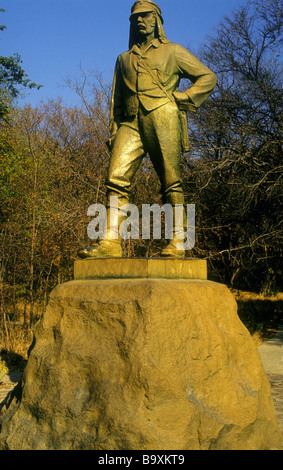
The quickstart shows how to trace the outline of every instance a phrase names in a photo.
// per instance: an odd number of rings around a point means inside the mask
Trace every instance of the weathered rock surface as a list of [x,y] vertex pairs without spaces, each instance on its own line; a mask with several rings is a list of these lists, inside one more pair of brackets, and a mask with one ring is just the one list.
[[283,449],[283,441],[276,419],[270,392],[270,386],[264,372],[259,354],[247,330],[237,316],[237,307],[233,296],[225,286],[205,280],[114,279],[106,280],[73,281],[56,287],[52,293],[46,312],[36,328],[34,345],[21,381],[8,408],[2,410],[0,441],[0,449],[79,449],[116,450],[255,449]]

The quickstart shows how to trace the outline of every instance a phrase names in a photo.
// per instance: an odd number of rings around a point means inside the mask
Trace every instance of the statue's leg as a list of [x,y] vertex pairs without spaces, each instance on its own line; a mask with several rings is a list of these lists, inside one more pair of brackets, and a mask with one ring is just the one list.
[[[182,147],[181,146],[181,133],[179,113],[178,107],[171,103],[169,103],[149,113],[145,113],[141,116],[142,130],[152,162],[161,182],[163,197],[163,202],[170,203],[173,207],[174,219],[173,238],[165,249],[161,251],[161,256],[174,257],[185,257],[185,251],[177,249],[177,244],[184,242],[184,229],[186,226],[186,214],[184,208],[184,196],[182,186],[180,171],[180,163]],[[179,212],[175,210],[175,205],[183,205],[183,216],[181,221],[176,222],[176,214]]]
[[[107,190],[107,220],[106,229],[103,238],[96,245],[79,250],[78,255],[82,258],[118,257],[122,257],[121,239],[119,229],[120,224],[125,216],[121,211],[121,207],[129,202],[128,197],[131,183],[144,155],[144,151],[137,126],[122,125],[119,129],[117,133],[111,155],[106,184]],[[111,207],[112,196],[118,197],[118,204]],[[111,220],[112,217],[117,220]]]
[[137,119],[130,126],[126,124],[122,124],[117,133],[111,155],[106,183],[108,194],[115,195],[128,199],[131,183],[135,174],[138,169],[145,154],[145,151],[141,139]]

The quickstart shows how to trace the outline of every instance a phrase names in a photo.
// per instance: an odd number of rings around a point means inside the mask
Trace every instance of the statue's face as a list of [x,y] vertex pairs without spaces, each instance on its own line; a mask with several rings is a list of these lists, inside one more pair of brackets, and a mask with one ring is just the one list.
[[135,27],[137,33],[143,36],[149,36],[153,34],[155,30],[156,19],[155,14],[154,12],[144,12],[140,13],[134,14],[132,20]]

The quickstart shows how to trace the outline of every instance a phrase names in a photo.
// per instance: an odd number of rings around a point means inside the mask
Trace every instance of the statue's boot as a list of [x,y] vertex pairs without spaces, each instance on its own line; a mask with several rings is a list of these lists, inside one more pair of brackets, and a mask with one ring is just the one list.
[[181,249],[181,250],[177,248],[179,244],[184,244],[184,230],[187,224],[187,219],[185,210],[183,207],[183,215],[180,221],[176,221],[176,211],[173,205],[173,217],[174,215],[173,224],[174,224],[173,229],[173,237],[165,248],[162,250],[160,255],[163,257],[178,258],[185,258],[185,250]]
[[177,258],[184,258],[185,256],[185,251],[183,250],[177,249],[177,245],[181,243],[184,243],[184,239],[181,239],[174,236],[167,246],[167,247],[162,250],[160,256],[164,257]]
[[78,256],[81,258],[95,258],[118,257],[122,257],[122,250],[121,243],[111,240],[103,239],[96,245],[89,247],[81,248],[78,252]]
[[127,203],[124,197],[118,200],[118,207],[110,208],[110,204],[107,205],[107,225],[105,233],[103,239],[100,240],[98,244],[90,247],[83,248],[78,251],[78,256],[81,258],[95,258],[118,257],[122,257],[121,237],[119,233],[119,226],[121,222],[125,216],[122,216],[119,208],[123,205]]

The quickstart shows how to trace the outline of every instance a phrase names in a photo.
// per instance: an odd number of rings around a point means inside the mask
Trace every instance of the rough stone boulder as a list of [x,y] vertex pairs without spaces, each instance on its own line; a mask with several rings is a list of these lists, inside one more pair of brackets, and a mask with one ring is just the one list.
[[282,437],[276,419],[269,385],[256,347],[247,330],[238,318],[236,301],[226,286],[205,280],[133,279],[92,280],[74,281],[57,286],[51,294],[49,304],[35,331],[35,339],[24,374],[8,407],[1,412],[0,449],[77,449],[116,450],[255,449],[283,449]]

